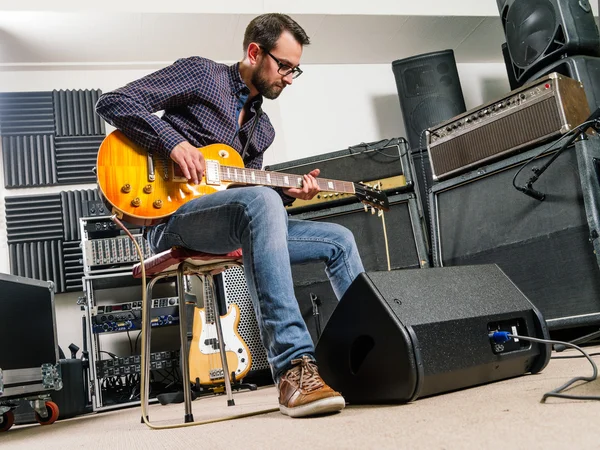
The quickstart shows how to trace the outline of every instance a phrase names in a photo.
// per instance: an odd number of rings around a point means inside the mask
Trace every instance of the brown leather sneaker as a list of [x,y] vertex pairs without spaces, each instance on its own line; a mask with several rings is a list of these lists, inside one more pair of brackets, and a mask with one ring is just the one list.
[[319,375],[316,364],[306,355],[299,359],[292,360],[293,367],[282,376],[279,383],[279,408],[282,413],[291,417],[303,417],[326,413],[341,411],[345,406],[345,401],[341,394],[335,391],[326,384]]

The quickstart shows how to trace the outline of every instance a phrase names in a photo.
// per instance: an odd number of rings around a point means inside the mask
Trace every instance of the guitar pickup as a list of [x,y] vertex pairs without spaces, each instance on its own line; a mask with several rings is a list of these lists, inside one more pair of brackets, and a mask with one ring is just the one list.
[[220,176],[220,165],[218,161],[212,160],[207,160],[206,163],[205,180],[207,185],[221,185]]

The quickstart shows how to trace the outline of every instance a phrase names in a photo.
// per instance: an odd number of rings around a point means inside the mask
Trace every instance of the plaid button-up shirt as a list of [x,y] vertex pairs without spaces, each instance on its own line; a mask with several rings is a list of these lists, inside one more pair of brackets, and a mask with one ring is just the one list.
[[[240,98],[249,95],[249,90],[239,74],[239,63],[228,66],[198,56],[178,60],[173,64],[100,97],[96,106],[96,112],[109,123],[119,129],[132,140],[148,150],[167,156],[176,145],[186,140],[197,148],[214,143],[223,143],[231,146],[241,154],[247,142],[256,115],[262,103],[262,96],[255,99],[246,114],[247,119],[240,129],[238,122]],[[244,161],[246,168],[262,169],[263,153],[274,141],[275,131],[265,113],[259,115],[258,122],[251,138]],[[153,113],[164,110],[163,116],[159,117]]]

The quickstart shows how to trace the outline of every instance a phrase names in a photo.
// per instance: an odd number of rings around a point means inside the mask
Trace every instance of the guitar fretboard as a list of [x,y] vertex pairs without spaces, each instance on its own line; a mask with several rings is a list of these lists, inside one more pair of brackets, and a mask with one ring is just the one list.
[[[253,185],[264,185],[276,187],[293,188],[302,188],[303,177],[301,175],[242,168],[226,166],[220,166],[220,179],[223,181]],[[355,193],[354,183],[352,182],[320,178],[316,178],[320,190],[326,192]]]

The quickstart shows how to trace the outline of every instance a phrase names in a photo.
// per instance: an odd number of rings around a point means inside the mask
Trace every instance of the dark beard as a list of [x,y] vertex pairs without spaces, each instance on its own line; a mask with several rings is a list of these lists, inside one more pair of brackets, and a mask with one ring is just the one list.
[[251,82],[260,94],[264,97],[268,99],[273,100],[277,98],[281,93],[283,89],[275,84],[268,84],[267,80],[262,76],[262,67],[259,67],[252,75]]

